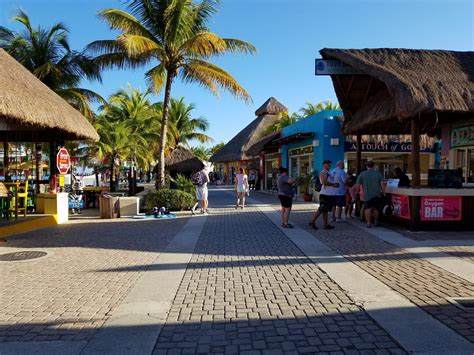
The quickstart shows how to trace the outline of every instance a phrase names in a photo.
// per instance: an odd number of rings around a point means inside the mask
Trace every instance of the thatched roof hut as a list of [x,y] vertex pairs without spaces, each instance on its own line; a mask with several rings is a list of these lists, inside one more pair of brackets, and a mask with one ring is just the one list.
[[410,131],[410,118],[419,119],[421,132],[429,132],[435,130],[441,124],[473,116],[474,110],[474,52],[461,52],[437,50],[389,49],[332,49],[324,48],[320,52],[324,60],[336,59],[354,68],[354,75],[332,75],[334,87],[345,116],[343,131],[347,134],[354,134],[358,132],[386,134],[406,133]]
[[[192,151],[186,148],[181,146],[177,146],[165,160],[165,168],[171,175],[180,174],[189,175],[193,172],[199,171],[204,168],[204,163],[200,159],[196,157]],[[158,168],[158,165],[156,165],[153,172],[156,173]]]
[[46,141],[51,136],[60,137],[65,140],[81,140],[85,139],[98,140],[99,136],[88,120],[50,89],[19,63],[2,49],[0,50],[0,138],[7,140],[14,139],[28,141]]
[[249,154],[249,148],[261,140],[263,132],[270,126],[276,123],[280,119],[279,114],[282,112],[287,112],[287,108],[271,96],[260,108],[255,111],[257,118],[243,129],[222,148],[213,155],[210,159],[211,162],[227,162],[248,160],[253,158],[254,154]]
[[279,146],[277,145],[273,145],[272,142],[273,141],[281,137],[281,130],[277,130],[279,131],[273,132],[263,137],[257,142],[248,149],[247,154],[251,156],[258,156],[262,150],[263,150],[267,147],[275,148]]

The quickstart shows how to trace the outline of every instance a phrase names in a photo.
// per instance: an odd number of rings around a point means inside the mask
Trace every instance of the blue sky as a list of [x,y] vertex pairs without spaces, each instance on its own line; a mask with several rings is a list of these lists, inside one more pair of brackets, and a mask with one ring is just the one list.
[[[374,0],[354,1],[284,0],[222,0],[219,10],[210,23],[211,30],[224,37],[240,38],[256,45],[258,53],[254,56],[230,55],[215,62],[231,73],[252,96],[254,104],[246,104],[223,92],[219,99],[201,87],[179,83],[174,85],[172,93],[174,97],[184,96],[187,102],[193,102],[197,105],[196,114],[206,117],[210,123],[209,133],[217,141],[227,141],[255,118],[254,112],[268,97],[273,96],[289,108],[290,112],[296,111],[308,101],[337,100],[329,77],[314,77],[314,59],[320,56],[318,52],[323,47],[343,48],[394,47],[459,50],[472,51],[474,47],[474,12],[472,0]],[[48,26],[61,20],[70,28],[70,41],[73,49],[81,49],[88,43],[97,39],[110,39],[114,35],[96,15],[102,8],[126,8],[123,0],[0,0],[0,23],[9,28],[18,28],[10,19],[20,7],[25,10],[34,24]],[[128,84],[142,89],[146,88],[143,77],[144,70],[109,71],[104,74],[102,84],[85,82],[83,86],[94,90],[105,97]],[[155,99],[160,102],[163,96],[161,92]]]

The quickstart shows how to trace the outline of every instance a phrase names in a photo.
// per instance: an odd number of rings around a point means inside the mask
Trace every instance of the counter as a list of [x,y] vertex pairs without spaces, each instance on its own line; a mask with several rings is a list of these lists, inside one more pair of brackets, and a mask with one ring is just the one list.
[[413,230],[426,229],[436,230],[445,229],[474,229],[474,188],[467,187],[458,189],[448,188],[432,188],[424,187],[416,189],[410,188],[386,187],[386,192],[390,199],[393,208],[392,219],[399,223],[407,225]]

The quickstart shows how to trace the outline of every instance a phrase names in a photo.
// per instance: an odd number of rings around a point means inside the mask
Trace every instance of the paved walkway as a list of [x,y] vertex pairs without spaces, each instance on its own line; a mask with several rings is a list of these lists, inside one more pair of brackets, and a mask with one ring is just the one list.
[[[424,247],[431,246],[429,256],[385,241],[356,224],[341,224],[333,231],[314,231],[306,225],[313,204],[297,204],[291,218],[299,228],[292,232],[279,227],[275,211],[278,207],[276,196],[254,193],[252,203],[244,210],[235,210],[229,191],[211,190],[211,214],[206,218],[201,216],[155,221],[80,221],[13,238],[0,248],[0,254],[17,250],[43,250],[49,253],[47,257],[25,262],[1,262],[0,301],[5,312],[0,312],[0,354],[94,354],[237,353],[396,353],[415,352],[446,353],[446,344],[452,353],[474,353],[474,313],[452,305],[447,299],[454,297],[474,297],[474,287],[463,269],[454,269],[446,258],[447,252],[458,265],[472,265],[472,239],[463,234],[453,242],[433,243],[427,238],[409,238]],[[388,307],[377,309],[380,304],[404,304],[404,308]],[[416,330],[404,325],[413,318]],[[421,339],[416,339],[416,334],[427,334]],[[366,292],[359,292],[367,282]]]

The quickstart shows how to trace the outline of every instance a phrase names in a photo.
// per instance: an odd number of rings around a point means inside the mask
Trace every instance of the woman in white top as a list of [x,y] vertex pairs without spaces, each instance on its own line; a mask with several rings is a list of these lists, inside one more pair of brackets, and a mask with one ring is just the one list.
[[239,207],[240,197],[242,200],[242,209],[246,208],[245,207],[245,194],[248,192],[249,188],[248,181],[248,177],[245,173],[244,169],[240,167],[239,172],[240,173],[236,175],[235,180],[235,189],[237,193],[237,200],[235,208],[237,209]]

